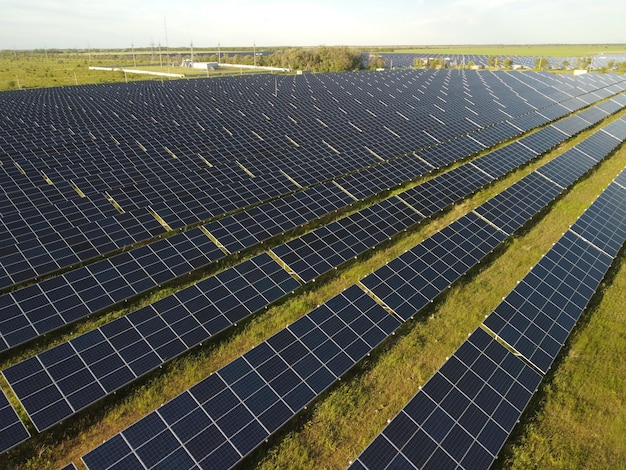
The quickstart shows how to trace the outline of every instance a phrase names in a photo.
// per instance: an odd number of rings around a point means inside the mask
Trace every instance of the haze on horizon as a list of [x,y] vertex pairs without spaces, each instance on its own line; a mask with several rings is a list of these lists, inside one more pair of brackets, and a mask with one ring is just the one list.
[[183,2],[156,0],[108,0],[104,2],[87,2],[76,0],[5,0],[0,18],[0,50],[116,48],[163,46],[178,47],[192,44],[205,47],[221,45],[239,47],[264,46],[371,45],[517,44],[626,44],[623,24],[626,13],[626,3],[622,0],[607,0],[600,2],[576,0],[390,0],[383,2],[371,0],[318,0],[302,1],[270,0],[262,3],[249,0],[190,0]]

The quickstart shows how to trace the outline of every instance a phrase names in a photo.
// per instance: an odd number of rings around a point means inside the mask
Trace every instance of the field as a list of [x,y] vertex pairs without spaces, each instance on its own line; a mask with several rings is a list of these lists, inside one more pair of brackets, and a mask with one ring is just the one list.
[[[88,66],[124,67],[178,74],[183,74],[189,78],[241,74],[231,68],[207,73],[178,66],[184,58],[190,58],[190,49],[168,49],[169,61],[164,50],[161,54],[152,51],[140,50],[134,52],[129,50],[101,51],[68,50],[0,51],[0,90],[23,89],[56,86],[66,86],[144,80],[166,80],[169,78],[155,77],[119,72],[90,71]],[[486,45],[484,46],[445,46],[384,48],[385,51],[403,53],[471,54],[501,56],[505,57],[514,56],[583,57],[605,53],[626,53],[625,45],[530,45],[510,46]],[[215,53],[214,49],[196,49],[195,54]]]
[[139,53],[135,54],[120,52],[101,53],[77,51],[0,51],[0,91],[7,90],[106,83],[147,80],[167,80],[171,78],[154,77],[117,71],[113,72],[89,70],[89,66],[119,67],[177,74],[183,74],[188,78],[238,74],[231,69],[219,71],[204,72],[180,67],[181,59],[188,51],[171,52],[171,61],[169,65],[164,53],[161,59],[158,54]]
[[[481,268],[448,291],[438,302],[413,321],[404,326],[395,337],[317,401],[314,406],[269,441],[248,460],[246,468],[344,469],[444,361],[490,312],[626,165],[626,149],[624,145],[531,222],[530,226],[505,243]],[[621,261],[609,271],[609,281],[598,293],[545,381],[497,463],[502,468],[623,468],[626,461],[626,404],[623,392],[626,388],[626,368],[622,359],[626,350],[626,266]],[[275,306],[221,338],[173,361],[159,371],[51,430],[34,437],[29,443],[0,458],[2,468],[36,469],[57,468],[71,461],[78,463],[81,455],[122,429],[355,282],[569,148],[592,132],[588,131],[549,154],[475,194],[452,209],[340,269],[320,283]],[[89,71],[88,65],[135,65],[129,55],[104,57],[83,53],[5,53],[0,56],[0,88],[56,86],[146,79],[141,76]],[[522,55],[542,55],[565,56],[595,53],[606,46],[525,46],[496,53],[498,46],[471,49],[472,54]],[[17,351],[0,359],[1,370],[35,351]],[[96,321],[82,324],[80,332],[97,326]],[[51,346],[50,341],[34,345],[37,351]],[[138,64],[145,66],[152,60],[146,55]],[[443,48],[440,53],[454,53],[460,50]],[[79,328],[68,332],[68,337],[78,335]],[[169,67],[171,73],[183,73],[177,67]],[[106,319],[125,313],[117,310]],[[0,384],[5,391],[9,390],[3,378]]]
[[520,45],[516,46],[502,45],[490,45],[456,46],[452,45],[449,46],[411,47],[395,49],[394,52],[413,53],[461,54],[491,55],[508,57],[513,56],[561,57],[585,57],[597,54],[622,54],[626,52],[624,45]]

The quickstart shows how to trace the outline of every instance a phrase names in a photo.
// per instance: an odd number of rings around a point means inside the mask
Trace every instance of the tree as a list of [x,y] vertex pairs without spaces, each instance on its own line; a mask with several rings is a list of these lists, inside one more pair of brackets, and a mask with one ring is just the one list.
[[513,67],[513,60],[510,58],[508,58],[503,61],[503,65],[505,69],[512,69]]
[[590,67],[592,60],[591,58],[587,57],[580,57],[576,59],[576,65],[575,65],[577,69],[586,69]]
[[547,58],[543,57],[540,57],[535,60],[534,68],[539,71],[547,69],[549,65],[549,62]]
[[374,56],[370,54],[369,61],[369,67],[372,71],[373,70],[381,68],[385,68],[387,66],[386,62],[384,58],[378,55]]

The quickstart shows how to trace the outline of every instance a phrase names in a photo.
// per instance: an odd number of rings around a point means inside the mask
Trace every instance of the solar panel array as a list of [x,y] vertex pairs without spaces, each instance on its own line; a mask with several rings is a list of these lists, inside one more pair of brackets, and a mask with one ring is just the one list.
[[[432,65],[434,61],[443,62],[446,67],[455,66],[467,66],[471,64],[482,67],[493,67],[495,63],[489,58],[494,56],[498,60],[497,65],[502,68],[505,61],[510,60],[512,66],[519,66],[529,69],[536,68],[538,59],[546,60],[549,68],[554,69],[564,69],[573,70],[580,67],[582,57],[572,57],[518,56],[504,56],[498,55],[492,56],[477,54],[451,54],[429,53],[382,53],[377,55],[384,59],[387,68],[407,68],[420,67]],[[626,55],[597,54],[585,59],[591,59],[590,66],[595,70],[609,67],[611,63],[615,64],[626,61]]]
[[298,287],[299,283],[265,253],[123,317],[6,369],[3,373],[39,431],[44,430],[161,365],[165,362],[231,326]]
[[[246,304],[246,298],[231,298],[211,288],[208,301],[194,286],[137,312],[14,366],[7,370],[6,374],[38,430],[46,429],[212,336],[278,299],[280,295],[258,300],[244,308],[240,314],[233,316],[226,307],[234,309]],[[386,200],[274,249],[304,282],[308,282],[323,270],[333,269],[351,256],[374,246],[388,236],[395,234],[424,218],[400,200],[390,206],[393,200]],[[416,272],[412,287],[404,287],[413,294],[413,298],[400,300],[395,290],[387,298],[379,284],[394,281],[367,278],[363,283],[379,295],[405,320],[430,301],[506,238],[502,233],[472,214],[433,236],[416,256],[424,266],[423,272],[414,263],[411,268]],[[440,180],[441,199],[449,204],[462,198],[490,180],[471,163],[435,178],[426,184]],[[164,323],[149,330],[150,339],[158,330],[160,340],[148,339],[136,333],[137,326],[156,313],[163,317]],[[300,256],[309,249],[309,261],[292,260],[284,251],[286,245],[300,247],[292,256]],[[247,271],[245,267],[236,267],[215,277],[218,283],[223,278],[241,279],[240,270]],[[73,363],[75,367],[57,377],[46,369],[55,369],[60,363]],[[224,296],[217,305],[217,312],[205,319],[207,303]],[[356,239],[357,231],[349,233],[357,218],[361,229],[370,234],[368,238]],[[395,225],[389,222],[390,210],[407,217]],[[81,375],[81,380],[72,379],[71,384],[56,385],[63,377]],[[296,281],[290,279],[290,285],[277,291],[281,295],[299,286]],[[383,210],[386,230],[380,230],[371,222],[381,223],[379,210]],[[271,264],[274,271],[281,270],[285,279],[288,275],[267,257],[263,264]],[[456,190],[449,199],[444,199],[445,187]],[[440,258],[437,264],[427,265],[432,255]],[[331,236],[306,244],[313,238],[319,237],[320,233]],[[317,271],[306,264],[312,260],[317,260]],[[422,279],[418,292],[413,292],[417,278]],[[518,215],[518,206],[513,205],[509,210]],[[102,345],[105,338],[114,348]],[[180,310],[191,312],[181,318]],[[482,177],[472,182],[471,174]],[[527,159],[534,157],[534,152],[527,152]],[[343,248],[332,255],[328,250]],[[91,357],[94,351],[98,351],[95,362]],[[524,184],[525,179],[508,190]],[[197,285],[202,289],[208,280]],[[460,238],[466,240],[462,245],[457,242]],[[112,335],[124,339],[111,340]],[[470,170],[469,174],[463,171],[464,166]],[[450,179],[450,174],[461,174]],[[128,352],[132,343],[134,352]]]
[[[235,251],[265,240],[271,236],[307,222],[326,213],[337,209],[350,203],[351,199],[336,187],[328,184],[298,193],[294,195],[212,223],[207,226],[228,250]],[[36,287],[28,288],[7,296],[0,297],[0,301],[13,312],[1,326],[0,331],[4,337],[0,345],[4,348],[14,346],[70,322],[90,314],[99,309],[107,307],[119,299],[108,298],[99,285],[90,285],[83,280],[89,293],[71,293],[48,292],[48,286],[55,290],[58,286],[58,280],[53,280]],[[55,306],[50,317],[39,318],[47,302],[51,302],[44,296],[53,297],[52,303],[62,298],[64,307],[58,312]],[[28,303],[24,303],[18,307],[19,299],[35,299],[39,300],[30,302],[31,306],[43,306],[29,317],[30,308]],[[161,212],[169,225],[178,226],[170,215],[175,212],[162,209]],[[119,288],[118,297],[131,290],[124,283],[124,279],[119,279],[117,283]],[[144,286],[159,284],[152,279],[142,279]],[[86,269],[82,270],[64,277],[81,277]],[[157,256],[164,258],[169,254],[153,250]],[[167,273],[160,272],[161,282],[167,281]],[[373,192],[386,188],[387,186],[373,187]],[[143,270],[155,269],[154,266],[142,266]],[[138,242],[142,237],[134,237],[130,242]],[[459,175],[465,182],[469,175]],[[67,295],[73,296],[74,302],[68,301]],[[403,168],[405,160],[396,162]],[[85,239],[80,238],[81,246],[86,244]],[[393,184],[399,183],[401,178],[395,178]],[[86,301],[87,305],[80,305],[80,301]],[[444,186],[449,182],[439,180]],[[152,217],[152,225],[158,225]],[[152,235],[158,229],[152,227]],[[383,184],[392,184],[388,179]],[[90,284],[99,284],[97,279]],[[271,193],[265,191],[264,195],[269,196]],[[136,293],[144,290],[135,288]],[[175,273],[169,273],[171,277],[175,277]],[[124,244],[129,243],[125,238]],[[417,175],[423,170],[419,169]]]
[[[347,207],[354,203],[521,134],[625,89],[624,81],[614,76],[579,79],[430,71],[421,72],[280,77],[280,94],[266,76],[212,81],[130,84],[1,94],[0,173],[2,208],[0,255],[0,351],[13,348],[70,323],[121,304],[186,274]],[[282,268],[303,255],[299,250],[275,248],[281,264],[264,253],[176,293],[2,371],[38,430],[46,429],[278,300],[301,285]],[[626,105],[620,94],[581,117],[569,117],[498,151],[511,163],[484,170],[474,161],[332,224],[293,241],[311,248],[314,257],[295,267],[296,277],[305,283],[444,208]],[[447,286],[506,236],[473,214],[442,232],[428,251],[459,259],[454,268],[443,270],[427,289]],[[320,384],[330,385],[396,328],[400,321],[386,313],[377,328],[386,335],[375,340],[358,331],[363,320],[346,324],[358,341],[344,328],[342,338],[327,334],[340,350],[332,364],[323,361],[318,385],[307,384],[317,397]],[[240,457],[258,445],[257,439],[276,430],[253,413],[248,437],[226,436]],[[385,312],[356,286],[348,292],[353,306],[371,306],[371,312]],[[488,236],[474,249],[452,246],[478,227]],[[616,146],[619,138],[599,139],[603,156]],[[289,404],[285,421],[298,410]],[[402,319],[411,315],[398,304]],[[319,349],[320,358],[334,348]]]
[[[277,247],[272,250],[277,255],[306,282],[322,275],[340,264],[372,248],[387,238],[440,211],[480,188],[554,147],[570,136],[550,126],[441,175],[402,193],[397,197],[391,198]],[[560,192],[556,186],[547,187],[542,193],[535,193],[537,185],[543,181],[538,173],[536,178],[519,183],[502,195],[501,198],[519,198],[521,193],[526,193],[529,202],[533,197],[535,205],[545,203]],[[607,154],[620,142],[606,133],[596,133],[579,145],[585,144],[590,139],[599,144],[593,148],[603,148]],[[553,174],[553,165],[560,165],[556,172],[566,171],[571,165],[582,165],[569,158],[564,165],[562,160],[543,166],[541,174],[550,178]],[[516,214],[517,207],[499,215],[523,220],[524,214]],[[577,177],[568,182],[561,177],[555,177],[556,182],[563,188],[572,184]],[[597,162],[593,158],[583,156],[587,170]],[[510,234],[520,226],[504,227],[498,223],[499,227]],[[492,206],[500,206],[501,200],[493,202]],[[574,174],[580,175],[584,168],[579,168]],[[483,206],[483,212],[489,212],[489,206]],[[578,147],[570,152],[578,152]]]
[[624,170],[485,320],[483,326],[472,334],[360,455],[350,468],[359,469],[411,468],[489,468],[492,464],[575,325],[626,241],[626,189],[617,182],[626,175]]
[[[238,463],[297,412],[292,406],[290,412],[281,404],[280,418],[276,418],[276,427],[268,426],[260,417],[276,403],[276,395],[269,382],[260,381],[261,367],[257,362],[246,362],[243,355],[193,387],[207,387],[216,380],[215,375],[223,378],[227,370],[238,370],[231,382],[219,385],[212,396],[221,394],[225,390],[232,394],[237,383],[241,384],[243,396],[231,401],[227,414],[222,414],[219,404],[216,411],[206,400],[184,398],[193,388],[174,399],[162,408],[173,406],[179,400],[189,400],[185,415],[201,414],[203,424],[190,431],[187,425],[184,437],[172,430],[172,423],[158,409],[83,457],[83,461],[92,469],[101,469],[130,464],[151,468],[176,462],[183,468],[207,467],[216,468],[229,468]],[[394,312],[393,316],[356,285],[347,290],[363,312],[375,309],[391,325],[388,335],[402,323],[396,317],[407,320],[474,266],[508,236],[471,212],[457,221],[436,234],[365,278],[361,281],[368,294],[372,293]],[[268,340],[272,348],[261,345],[249,353],[255,357],[258,348],[266,352],[262,360],[275,365],[278,356],[290,364],[281,351],[285,350],[292,361],[299,361],[320,344],[327,344],[322,363],[326,366],[322,374],[316,360],[314,370],[322,376],[317,387],[307,382],[310,372],[300,372],[290,383],[289,390],[307,385],[307,398],[298,403],[301,408],[315,398],[371,351],[359,338],[354,328],[347,330],[341,322],[336,306],[346,306],[345,293],[334,298]],[[501,350],[477,362],[476,366],[487,372],[499,386],[501,407],[498,415],[486,426],[485,439],[491,440],[487,452],[483,449],[485,442],[478,443],[471,461],[475,464],[485,461],[502,446],[542,377],[529,367],[531,378],[527,378],[528,372],[508,378],[507,385],[501,385],[507,372],[503,369],[495,373],[488,360],[498,359],[497,366],[506,354],[519,361],[503,347],[498,345]],[[318,333],[309,340],[313,327],[310,319],[319,315],[323,317],[328,326],[327,334],[338,333],[331,344]],[[241,401],[265,388],[270,385],[263,405],[242,406]],[[293,342],[293,330],[300,330],[300,322],[307,322],[303,344]],[[190,437],[206,432],[201,450],[191,443]],[[415,277],[429,269],[433,273],[416,281]],[[356,347],[360,354],[349,356],[348,348]],[[535,180],[535,172],[531,174],[526,179]],[[460,391],[470,393],[468,389],[461,386]],[[557,186],[540,176],[548,185]],[[156,427],[157,433],[145,430]],[[377,340],[377,344],[385,339],[384,335]],[[567,154],[556,158],[567,159]],[[427,286],[431,279],[437,279]]]
[[229,468],[235,464],[333,383],[401,324],[355,285],[257,346],[186,391],[82,458],[88,468],[207,468]]

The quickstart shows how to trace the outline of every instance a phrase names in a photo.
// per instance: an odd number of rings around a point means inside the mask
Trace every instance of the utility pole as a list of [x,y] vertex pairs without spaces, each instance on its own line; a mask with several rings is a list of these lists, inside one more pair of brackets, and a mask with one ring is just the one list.
[[131,43],[131,48],[133,59],[135,69],[137,65],[136,63],[136,59],[134,49],[134,45],[135,44]]
[[254,58],[253,63],[256,68],[256,43],[254,43],[253,46],[253,52]]
[[168,38],[166,21],[166,17],[164,17],[164,25],[166,44],[166,48],[168,51],[167,63],[168,63],[167,69],[169,73],[170,62],[169,57],[169,49]]

